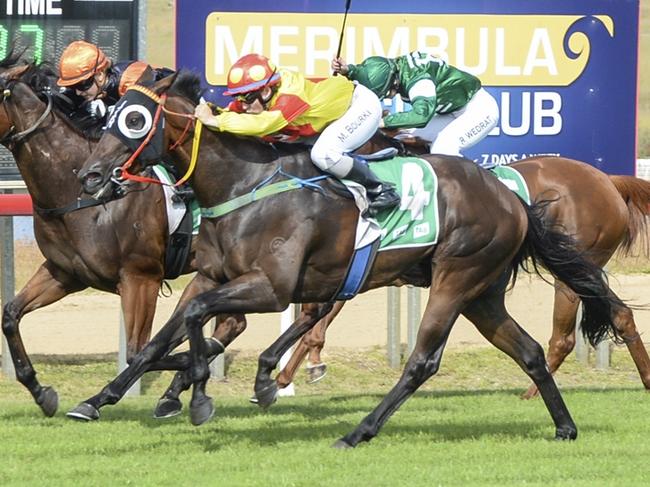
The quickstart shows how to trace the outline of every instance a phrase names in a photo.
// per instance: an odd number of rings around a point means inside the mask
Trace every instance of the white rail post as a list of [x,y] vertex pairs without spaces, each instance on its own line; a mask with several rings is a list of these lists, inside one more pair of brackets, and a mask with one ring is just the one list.
[[[295,304],[291,304],[281,313],[280,326],[280,332],[283,333],[291,326],[295,319]],[[295,396],[295,388],[293,382],[286,387],[278,391],[278,396]],[[291,356],[293,350],[293,346],[281,357],[279,365],[281,371],[287,364]]]
[[[210,377],[215,380],[219,381],[223,381],[225,378],[225,349],[224,352],[218,355],[210,364]],[[211,334],[213,334],[215,329],[218,324],[215,317],[211,321]]]
[[582,304],[580,304],[578,308],[576,319],[575,334],[575,352],[577,361],[582,364],[587,365],[588,363],[589,349],[589,345],[583,336],[580,324],[582,319]]
[[387,292],[387,353],[388,363],[391,368],[398,368],[400,364],[400,291],[398,287],[388,287]]
[[408,337],[407,345],[409,354],[413,351],[417,338],[418,329],[419,329],[421,309],[421,302],[420,289],[413,286],[407,286],[407,339]]

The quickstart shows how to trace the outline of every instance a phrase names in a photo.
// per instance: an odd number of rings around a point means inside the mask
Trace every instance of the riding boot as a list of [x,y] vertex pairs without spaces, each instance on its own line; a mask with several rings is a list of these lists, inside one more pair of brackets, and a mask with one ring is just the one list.
[[366,163],[356,158],[353,158],[353,164],[350,171],[344,178],[360,184],[366,188],[369,199],[369,204],[368,215],[373,216],[379,212],[399,205],[400,201],[400,197],[395,190],[393,185],[379,180]]

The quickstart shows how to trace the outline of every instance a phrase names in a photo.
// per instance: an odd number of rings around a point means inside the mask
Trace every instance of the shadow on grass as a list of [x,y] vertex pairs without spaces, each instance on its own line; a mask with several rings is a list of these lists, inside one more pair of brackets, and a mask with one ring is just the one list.
[[[190,425],[186,405],[181,416],[165,420],[154,420],[151,415],[154,404],[149,405],[141,400],[137,402],[128,400],[114,408],[104,408],[99,423],[103,427],[133,422],[153,431],[161,431],[172,443],[180,435],[182,441],[194,443],[206,451],[215,451],[237,442],[245,441],[260,446],[272,446],[294,441],[325,442],[330,443],[352,431],[357,425],[384,396],[379,394],[354,394],[321,399],[317,397],[301,398],[275,405],[266,412],[242,399],[242,404],[221,405],[215,400],[216,416],[212,421],[198,428]],[[423,392],[417,395],[418,401],[404,412],[410,417],[401,421],[398,413],[381,431],[380,437],[400,441],[405,437],[434,442],[459,442],[490,437],[532,440],[553,439],[554,429],[550,418],[539,419],[537,414],[526,420],[525,411],[515,419],[510,410],[499,415],[498,404],[511,394],[516,401],[520,390],[497,390]],[[20,410],[0,414],[0,421],[13,421],[46,428],[58,428],[67,420],[60,411],[54,419],[39,416],[38,409],[26,406]],[[472,420],[455,419],[451,409],[457,409],[458,403],[451,405],[443,399],[470,398],[484,399]],[[564,392],[593,394],[595,398],[627,391],[641,392],[634,388],[607,389],[573,388]],[[612,433],[615,427],[594,423],[578,425],[583,433]],[[486,408],[485,399],[494,396],[499,400]],[[259,425],[242,424],[240,420],[252,419],[259,421]],[[80,429],[89,428],[93,431],[93,425],[78,424]],[[418,418],[413,419],[414,411]]]

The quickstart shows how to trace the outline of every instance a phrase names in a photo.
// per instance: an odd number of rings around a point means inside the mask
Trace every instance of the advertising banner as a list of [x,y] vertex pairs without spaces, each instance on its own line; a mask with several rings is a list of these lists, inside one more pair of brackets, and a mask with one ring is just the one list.
[[[344,32],[340,55],[348,62],[357,63],[372,55],[396,57],[414,50],[426,51],[480,78],[485,88],[494,95],[500,107],[500,124],[479,144],[464,154],[482,164],[502,164],[537,154],[561,155],[585,161],[611,174],[634,174],[636,155],[636,122],[639,0],[466,0],[455,2],[436,0],[412,0],[405,2],[374,0],[352,0]],[[266,55],[278,65],[298,70],[313,79],[330,76],[330,62],[338,47],[346,0],[264,2],[257,0],[176,0],[176,66],[200,72],[207,89],[206,96],[224,105],[227,101],[221,94],[229,67],[239,56],[252,52]],[[406,110],[398,99],[387,103],[389,109]]]

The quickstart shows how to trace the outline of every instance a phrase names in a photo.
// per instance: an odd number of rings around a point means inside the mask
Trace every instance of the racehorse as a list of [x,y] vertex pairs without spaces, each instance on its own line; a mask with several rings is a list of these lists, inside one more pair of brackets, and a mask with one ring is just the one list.
[[[580,250],[584,251],[596,265],[604,267],[618,248],[624,254],[629,253],[635,241],[646,236],[650,211],[650,182],[631,176],[608,176],[596,168],[584,163],[559,157],[532,157],[509,165],[522,174],[528,186],[532,200],[547,198],[553,201],[546,216],[548,223],[560,226],[575,239]],[[575,345],[576,312],[580,302],[577,296],[564,284],[556,280],[553,315],[553,330],[547,355],[547,362],[551,373],[555,373]],[[290,360],[276,378],[280,387],[284,387],[292,382],[302,361],[309,353],[308,380],[313,383],[323,377],[325,370],[320,354],[325,342],[325,332],[337,313],[342,307],[342,303],[337,303],[337,307],[314,327],[298,344]],[[616,324],[637,368],[644,387],[650,390],[650,359],[637,330],[632,312],[629,308],[620,308]],[[375,137],[365,150],[371,151],[391,145],[391,141],[381,137]],[[412,151],[423,154],[423,143],[411,143],[406,146]],[[533,384],[521,397],[530,398],[537,394],[537,388]],[[647,255],[647,239],[644,251]]]
[[[298,320],[272,345],[260,355],[254,391],[261,407],[268,407],[276,398],[277,384],[270,377],[282,354],[331,309],[334,297],[344,277],[353,249],[358,209],[349,198],[339,195],[332,180],[314,186],[314,177],[322,178],[303,147],[277,147],[215,131],[202,135],[199,164],[189,157],[186,119],[198,102],[201,81],[190,72],[155,83],[151,88],[135,86],[121,99],[104,135],[78,174],[88,194],[97,194],[113,178],[130,167],[135,170],[147,162],[136,158],[158,131],[163,132],[158,157],[164,156],[181,171],[194,170],[190,182],[205,215],[231,205],[235,210],[202,220],[197,247],[198,273],[183,294],[190,300],[133,360],[127,370],[99,394],[78,407],[83,411],[116,400],[134,378],[167,351],[169,335],[183,322],[190,341],[190,368],[193,384],[190,418],[198,426],[211,418],[215,409],[205,391],[208,374],[207,356],[214,353],[201,333],[204,323],[217,313],[280,312],[291,302],[322,303],[304,307]],[[556,427],[556,438],[573,439],[578,431],[545,364],[542,348],[519,327],[504,307],[504,293],[510,276],[528,256],[539,262],[581,296],[585,304],[583,330],[593,344],[608,335],[620,336],[614,324],[614,309],[625,306],[610,290],[600,269],[579,254],[572,239],[543,224],[539,215],[547,208],[544,202],[529,207],[476,164],[458,157],[430,156],[424,158],[436,172],[440,187],[439,210],[441,237],[435,245],[380,252],[363,290],[400,282],[431,288],[415,348],[398,383],[374,411],[357,428],[334,445],[343,449],[373,438],[388,418],[423,382],[437,372],[448,333],[459,314],[465,314],[494,345],[512,357],[537,385]],[[286,176],[309,189],[281,192],[255,202],[250,192]],[[123,142],[123,136],[135,132],[143,134],[137,149]]]
[[[53,82],[56,78],[48,67],[19,62],[19,56],[10,55],[0,62],[0,135],[2,143],[11,150],[34,204],[34,230],[37,243],[45,261],[18,294],[3,309],[2,325],[14,363],[18,380],[28,389],[45,415],[52,416],[58,407],[58,395],[53,388],[41,385],[24,346],[19,330],[20,321],[25,314],[53,303],[70,294],[90,287],[120,295],[127,340],[127,353],[129,361],[149,339],[158,293],[166,273],[165,260],[169,247],[168,226],[163,191],[159,185],[134,185],[129,193],[121,199],[102,205],[84,208],[78,199],[82,189],[75,174],[96,143],[86,138],[56,106],[61,101]],[[195,270],[194,253],[190,251],[179,272],[187,273]]]

